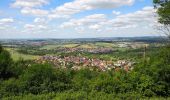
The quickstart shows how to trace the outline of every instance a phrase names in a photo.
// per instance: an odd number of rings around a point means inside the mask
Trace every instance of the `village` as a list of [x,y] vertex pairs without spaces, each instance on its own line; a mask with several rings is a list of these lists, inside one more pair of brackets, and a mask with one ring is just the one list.
[[34,61],[37,63],[42,63],[40,64],[48,63],[53,64],[55,67],[60,68],[70,68],[74,70],[79,70],[83,68],[89,68],[91,70],[96,70],[103,71],[114,70],[118,71],[118,70],[122,69],[128,72],[129,71],[133,70],[133,65],[136,63],[131,61],[125,60],[120,60],[113,62],[115,61],[108,61],[97,59],[91,59],[84,57],[69,56],[65,57],[57,56],[43,56],[38,59]]
[[56,50],[59,52],[85,52],[97,54],[98,53],[109,53],[113,51],[113,49],[111,48],[76,48],[72,47],[74,48],[65,47],[64,48],[60,48]]

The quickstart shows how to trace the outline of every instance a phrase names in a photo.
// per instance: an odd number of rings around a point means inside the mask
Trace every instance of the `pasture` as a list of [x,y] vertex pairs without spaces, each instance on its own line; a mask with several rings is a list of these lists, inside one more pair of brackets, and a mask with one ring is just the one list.
[[12,49],[14,48],[5,48],[9,53],[10,51],[11,56],[14,61],[16,61],[20,59],[27,60],[33,60],[38,58],[39,56],[30,55],[22,54],[16,51],[18,50],[16,48]]

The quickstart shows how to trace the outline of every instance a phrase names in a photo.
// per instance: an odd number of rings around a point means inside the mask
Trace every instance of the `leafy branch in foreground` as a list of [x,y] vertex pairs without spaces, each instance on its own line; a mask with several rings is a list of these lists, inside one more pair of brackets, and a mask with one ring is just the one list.
[[158,17],[158,22],[161,24],[157,26],[157,29],[162,33],[167,36],[170,41],[170,0],[153,0],[154,6],[157,11]]

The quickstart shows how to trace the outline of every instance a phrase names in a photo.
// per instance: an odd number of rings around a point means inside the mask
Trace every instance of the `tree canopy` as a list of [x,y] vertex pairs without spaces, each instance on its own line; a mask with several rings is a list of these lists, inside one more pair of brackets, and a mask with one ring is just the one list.
[[12,60],[10,55],[9,52],[8,52],[2,48],[1,44],[0,46],[0,80],[1,78],[4,79],[9,78],[11,76],[12,72],[11,73],[10,69],[12,63]]
[[164,34],[168,36],[169,40],[170,38],[170,0],[153,0],[154,6],[157,10],[157,13],[159,17],[158,19],[159,23],[160,23],[164,26],[159,27],[159,31],[160,29]]

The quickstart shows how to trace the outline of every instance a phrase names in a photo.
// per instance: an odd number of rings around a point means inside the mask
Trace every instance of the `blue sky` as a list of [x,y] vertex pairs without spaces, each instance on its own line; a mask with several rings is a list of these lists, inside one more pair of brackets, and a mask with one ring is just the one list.
[[154,10],[152,6],[152,0],[0,0],[0,35],[1,33],[0,39],[11,38],[82,38],[105,37],[123,37],[146,36],[154,36],[158,35],[154,28],[154,24],[156,23],[156,19],[154,15]]

